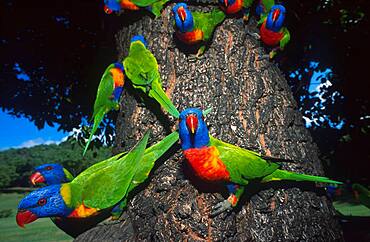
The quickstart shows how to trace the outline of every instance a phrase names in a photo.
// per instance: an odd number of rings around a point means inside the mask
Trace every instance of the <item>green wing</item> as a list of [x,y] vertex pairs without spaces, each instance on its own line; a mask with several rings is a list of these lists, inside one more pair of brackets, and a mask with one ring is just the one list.
[[290,33],[286,27],[283,28],[284,35],[282,39],[280,41],[280,48],[282,51],[289,42],[290,40]]
[[67,169],[63,168],[64,173],[66,177],[66,178],[69,182],[73,180],[74,178],[74,177]]
[[261,2],[264,8],[264,15],[267,15],[272,7],[274,4],[275,6],[275,1],[273,0],[261,0]]
[[125,67],[125,73],[127,76],[135,86],[136,88],[141,87],[142,91],[146,91],[145,87],[151,84],[155,79],[159,78],[158,66],[157,61],[153,54],[147,49],[144,44],[139,41],[134,41],[130,46],[129,55],[124,59],[123,63]]
[[161,15],[161,11],[163,8],[163,6],[170,0],[133,0],[130,2],[132,2],[136,5],[140,7],[150,7],[150,11],[157,17],[158,17]]
[[145,181],[153,167],[156,160],[158,160],[166,151],[172,147],[175,142],[179,139],[179,134],[175,131],[169,135],[159,142],[152,146],[146,149],[144,155],[136,172],[129,187],[128,192],[132,191],[133,189],[141,183]]
[[158,2],[158,0],[131,0],[131,2],[140,7],[146,7],[151,5],[156,2]]
[[219,156],[221,160],[226,166],[230,174],[231,181],[242,185],[247,184],[249,180],[263,177],[270,174],[279,168],[279,164],[267,161],[263,159],[259,153],[241,148],[222,141],[210,136],[210,145],[216,147],[220,153]]
[[259,21],[257,22],[257,26],[258,26],[262,25],[265,20],[267,19],[267,15],[263,16],[261,16]]
[[203,37],[204,41],[209,41],[207,40],[211,39],[213,33],[217,25],[221,24],[222,22],[225,18],[225,13],[222,11],[218,9],[213,9],[212,11],[207,13],[195,11],[193,12],[194,26],[195,29],[200,29],[202,30],[204,35]]
[[149,96],[152,97],[157,100],[160,105],[169,113],[176,118],[178,118],[180,114],[176,107],[173,105],[172,101],[171,101],[163,90],[163,89],[159,81],[154,81],[152,88],[149,93]]
[[253,5],[253,0],[243,0],[242,6],[245,8],[247,8],[251,7],[252,3]]
[[109,71],[114,68],[114,64],[110,64],[106,69],[102,77],[98,87],[96,98],[94,105],[93,118],[93,126],[87,143],[84,149],[83,156],[84,156],[91,141],[93,136],[98,128],[106,113],[107,113],[112,109],[117,107],[118,103],[115,102],[110,98],[113,92],[114,88],[114,82],[112,77]]
[[179,112],[164,92],[161,84],[157,61],[153,54],[139,41],[136,41],[131,44],[130,49],[129,55],[124,59],[125,72],[128,77],[132,82],[134,87],[142,90],[143,92],[148,93],[149,91],[149,96],[157,100],[158,103],[168,112],[172,115],[177,118],[179,117]]
[[[149,130],[133,149],[126,155],[118,159],[109,165],[101,166],[100,169],[88,174],[83,174],[87,171],[83,172],[72,181],[71,185],[74,191],[72,196],[80,197],[84,205],[91,208],[95,208],[99,210],[111,207],[118,203],[120,201],[126,196],[129,187],[142,158],[149,138]],[[76,186],[78,186],[78,191],[76,191]],[[74,194],[78,192],[81,194]]]

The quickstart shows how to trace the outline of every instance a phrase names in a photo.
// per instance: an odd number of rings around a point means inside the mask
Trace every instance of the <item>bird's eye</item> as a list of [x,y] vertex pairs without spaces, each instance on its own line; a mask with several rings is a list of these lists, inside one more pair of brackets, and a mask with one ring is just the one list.
[[54,168],[52,166],[48,166],[44,169],[48,170],[52,170]]
[[40,206],[42,206],[46,204],[46,199],[44,198],[42,198],[38,200],[37,204]]

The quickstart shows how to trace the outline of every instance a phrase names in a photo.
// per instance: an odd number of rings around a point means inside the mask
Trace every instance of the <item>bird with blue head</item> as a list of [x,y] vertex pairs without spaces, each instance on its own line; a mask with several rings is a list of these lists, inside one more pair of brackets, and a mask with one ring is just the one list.
[[22,227],[26,224],[33,222],[39,218],[48,217],[67,217],[75,210],[67,205],[71,202],[67,199],[71,197],[70,190],[66,184],[57,184],[44,187],[34,191],[29,194],[21,200],[18,206],[18,212],[16,216],[16,221],[19,226]]
[[243,19],[244,21],[248,21],[249,20],[249,16],[250,8],[253,2],[253,0],[219,0],[219,3],[221,8],[225,13],[229,15],[233,15],[237,14],[241,12],[243,13]]
[[127,203],[127,197],[130,192],[146,180],[156,160],[160,158],[171,146],[177,142],[179,136],[177,132],[172,133],[160,141],[145,150],[149,136],[149,131],[147,131],[135,147],[128,152],[123,152],[91,166],[82,172],[70,182],[46,186],[32,192],[26,196],[20,201],[16,218],[18,225],[22,227],[26,224],[34,221],[39,218],[48,217],[57,217],[59,222],[65,223],[70,218],[74,220],[89,218],[97,216],[106,213],[110,213],[114,218],[118,219]]
[[120,11],[124,9],[131,10],[139,10],[140,8],[131,1],[129,0],[104,0],[104,10],[106,14],[119,13]]
[[203,180],[209,182],[220,182],[225,184],[228,190],[230,195],[227,200],[217,204],[212,211],[211,216],[215,216],[225,211],[229,211],[236,206],[240,198],[244,191],[244,187],[252,180],[258,180],[262,182],[268,182],[276,180],[311,181],[341,184],[339,182],[323,177],[299,174],[279,169],[281,162],[287,160],[265,156],[253,151],[241,148],[217,139],[210,135],[205,121],[203,112],[197,108],[188,108],[181,112],[179,118],[179,133],[182,150],[185,157],[195,174]]
[[95,101],[93,111],[93,115],[92,117],[93,121],[93,125],[90,134],[89,138],[86,144],[83,152],[83,156],[85,155],[91,141],[101,122],[106,114],[113,109],[118,111],[120,107],[120,103],[119,103],[125,81],[125,70],[124,66],[121,62],[117,62],[109,65],[105,70],[102,76],[98,87]]
[[198,59],[202,56],[209,41],[212,39],[213,33],[217,25],[221,24],[225,18],[225,14],[219,9],[214,9],[210,12],[205,13],[205,12],[194,11],[190,11],[187,4],[183,3],[178,3],[172,8],[172,12],[175,20],[176,30],[176,35],[179,40],[184,43],[188,45],[200,44],[199,48],[196,55],[191,55],[189,58],[190,62]]
[[45,164],[38,166],[34,168],[35,172],[31,175],[29,179],[32,184],[35,185],[39,183],[44,183],[47,185],[51,185],[69,182],[73,179],[73,175],[61,165],[59,164],[54,163],[52,164]]
[[271,50],[269,54],[269,58],[272,59],[276,55],[278,50],[283,50],[290,40],[290,34],[288,30],[284,25],[285,16],[287,11],[283,5],[273,5],[270,10],[267,16],[262,17],[259,23],[262,23],[260,30],[260,38],[264,44],[271,47],[276,47]]
[[155,99],[166,111],[176,118],[178,118],[179,112],[167,95],[163,90],[161,77],[159,72],[159,68],[157,60],[153,54],[148,48],[147,40],[141,35],[137,35],[132,37],[130,43],[130,47],[128,56],[123,61],[125,68],[125,72],[127,76],[130,80],[134,88],[142,91],[150,97]]

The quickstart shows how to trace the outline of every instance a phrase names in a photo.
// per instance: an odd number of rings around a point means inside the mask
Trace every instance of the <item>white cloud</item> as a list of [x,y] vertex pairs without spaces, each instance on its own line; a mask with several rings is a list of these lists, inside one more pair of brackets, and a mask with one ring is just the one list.
[[22,143],[18,146],[12,148],[29,148],[34,146],[43,144],[47,145],[52,144],[58,144],[66,140],[66,137],[65,137],[60,140],[46,140],[40,137],[39,137],[35,139],[28,140]]

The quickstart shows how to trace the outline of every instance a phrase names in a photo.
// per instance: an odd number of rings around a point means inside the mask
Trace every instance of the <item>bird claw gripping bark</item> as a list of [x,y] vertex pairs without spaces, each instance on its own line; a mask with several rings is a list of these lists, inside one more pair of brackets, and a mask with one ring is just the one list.
[[226,212],[230,212],[233,208],[232,204],[227,200],[223,200],[225,201],[220,202],[213,207],[210,216],[213,217],[214,217],[222,213]]
[[250,31],[247,27],[246,29],[246,33],[257,40],[260,40],[261,38],[261,37],[258,33]]
[[204,57],[202,54],[201,56],[197,54],[193,55],[189,55],[188,60],[190,62],[195,62],[199,60],[204,59]]

